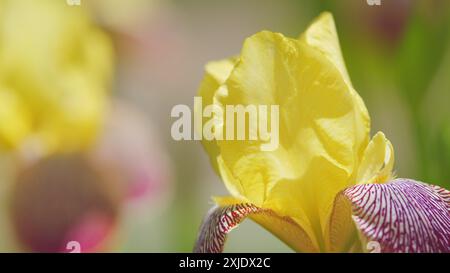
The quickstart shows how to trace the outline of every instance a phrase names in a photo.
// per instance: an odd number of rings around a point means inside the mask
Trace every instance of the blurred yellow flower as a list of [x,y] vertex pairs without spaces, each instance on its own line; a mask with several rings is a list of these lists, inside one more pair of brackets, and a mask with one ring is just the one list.
[[391,178],[394,159],[392,145],[380,131],[370,140],[370,119],[364,103],[351,84],[341,53],[332,15],[324,12],[306,31],[299,39],[288,38],[278,33],[263,31],[246,39],[240,57],[207,64],[206,75],[201,85],[199,92],[206,104],[227,105],[280,105],[280,144],[278,149],[272,152],[261,151],[261,141],[202,141],[212,162],[233,197],[214,199],[221,206],[246,203],[261,209],[267,209],[282,217],[288,217],[302,232],[297,232],[282,221],[254,215],[250,217],[279,237],[294,249],[300,251],[345,251],[350,247],[347,239],[355,232],[352,228],[343,229],[343,233],[336,237],[329,233],[334,201],[339,192],[355,184],[388,182]]
[[0,150],[32,147],[44,155],[56,151],[72,151],[88,146],[94,138],[102,120],[107,101],[108,91],[113,69],[113,50],[111,42],[105,33],[95,26],[82,6],[68,6],[65,1],[43,0],[38,1],[16,0],[0,0]]

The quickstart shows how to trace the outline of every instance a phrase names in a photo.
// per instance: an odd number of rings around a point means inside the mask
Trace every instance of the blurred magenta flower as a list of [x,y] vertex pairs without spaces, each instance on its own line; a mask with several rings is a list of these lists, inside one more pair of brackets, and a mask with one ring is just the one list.
[[66,252],[66,244],[70,241],[76,241],[80,243],[82,252],[100,251],[116,226],[120,209],[121,197],[120,187],[115,178],[104,170],[98,168],[83,155],[65,155],[48,157],[30,165],[26,165],[19,168],[9,198],[11,216],[13,229],[20,244],[24,250],[35,252]]

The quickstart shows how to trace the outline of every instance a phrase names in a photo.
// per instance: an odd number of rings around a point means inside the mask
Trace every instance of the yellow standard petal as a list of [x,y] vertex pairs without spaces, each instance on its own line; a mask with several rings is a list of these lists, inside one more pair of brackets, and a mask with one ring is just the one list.
[[[315,248],[324,251],[337,250],[330,246],[330,220],[336,195],[345,188],[356,183],[362,183],[361,179],[372,179],[374,174],[378,179],[391,173],[393,161],[383,161],[387,167],[379,166],[379,161],[363,160],[380,147],[382,136],[375,136],[372,146],[368,147],[370,126],[370,119],[364,103],[352,86],[343,61],[332,15],[324,12],[299,39],[288,38],[278,33],[263,31],[246,39],[239,57],[234,64],[223,62],[208,66],[207,76],[201,86],[200,94],[204,99],[223,107],[227,105],[279,105],[279,125],[280,146],[274,151],[261,150],[262,141],[227,140],[204,143],[212,161],[232,195],[243,202],[247,202],[263,209],[273,210],[277,215],[290,217],[308,234]],[[269,222],[260,223],[270,230]],[[347,229],[349,234],[354,231]],[[288,237],[281,237],[286,241]],[[296,244],[287,242],[291,246]]]

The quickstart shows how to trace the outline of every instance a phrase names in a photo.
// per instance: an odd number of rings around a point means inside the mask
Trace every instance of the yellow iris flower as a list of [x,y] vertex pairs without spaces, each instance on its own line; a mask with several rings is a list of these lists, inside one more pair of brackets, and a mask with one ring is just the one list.
[[43,0],[38,1],[16,0],[0,0],[0,149],[8,150],[31,146],[40,153],[47,154],[56,151],[72,151],[89,145],[94,138],[103,117],[113,66],[113,51],[111,42],[105,33],[95,27],[83,7],[69,6],[65,1]]
[[[246,216],[260,224],[297,251],[312,252],[322,251],[327,252],[358,251],[365,250],[352,220],[349,203],[340,202],[342,192],[352,186],[390,182],[393,177],[394,152],[391,144],[380,131],[370,139],[370,119],[364,103],[352,85],[344,63],[333,18],[330,13],[322,13],[298,39],[288,38],[281,34],[265,31],[255,34],[245,40],[240,56],[207,64],[205,77],[200,87],[199,93],[205,103],[223,107],[227,105],[279,105],[279,123],[280,145],[274,152],[261,151],[261,141],[202,141],[214,167],[232,196],[213,198],[218,206],[210,212],[201,229],[195,250],[201,252],[222,251],[225,235]],[[354,197],[353,192],[347,191],[347,197]]]

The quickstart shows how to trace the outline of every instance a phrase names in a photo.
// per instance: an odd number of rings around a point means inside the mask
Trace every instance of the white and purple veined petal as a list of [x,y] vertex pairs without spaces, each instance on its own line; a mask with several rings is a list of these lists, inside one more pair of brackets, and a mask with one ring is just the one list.
[[409,179],[397,179],[385,184],[367,184],[357,185],[346,189],[343,193],[352,204],[352,217],[361,233],[370,241],[378,242],[381,247],[381,252],[450,252],[450,192],[442,188]]

